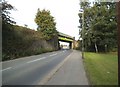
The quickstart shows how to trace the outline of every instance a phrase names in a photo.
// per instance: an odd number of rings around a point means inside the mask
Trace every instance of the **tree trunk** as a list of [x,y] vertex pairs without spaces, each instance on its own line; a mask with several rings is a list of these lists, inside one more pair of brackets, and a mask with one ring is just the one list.
[[105,52],[107,52],[107,44],[105,44]]
[[117,23],[118,31],[118,65],[119,63],[118,67],[119,65],[118,70],[118,85],[120,85],[120,65],[119,67],[120,63],[120,9],[119,11],[120,7],[120,1],[118,2],[117,3],[117,21],[118,25]]
[[95,43],[95,48],[96,54],[98,52],[98,48],[96,42]]

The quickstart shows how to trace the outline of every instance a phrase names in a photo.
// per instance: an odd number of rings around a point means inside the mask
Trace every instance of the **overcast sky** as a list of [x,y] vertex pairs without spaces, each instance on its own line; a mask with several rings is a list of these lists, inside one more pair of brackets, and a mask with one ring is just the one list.
[[36,29],[37,27],[37,26],[34,21],[36,13],[37,13],[37,9],[40,8],[41,10],[43,9],[50,10],[51,14],[55,19],[56,25],[57,30],[66,34],[70,35],[71,36],[75,36],[77,40],[78,39],[79,29],[78,30],[79,23],[79,19],[78,14],[80,6],[79,5],[79,0],[5,0],[9,2],[8,3],[12,4],[17,10],[18,11],[11,11],[11,15],[17,23],[19,25],[25,26],[23,25],[26,24],[27,24],[29,28]]

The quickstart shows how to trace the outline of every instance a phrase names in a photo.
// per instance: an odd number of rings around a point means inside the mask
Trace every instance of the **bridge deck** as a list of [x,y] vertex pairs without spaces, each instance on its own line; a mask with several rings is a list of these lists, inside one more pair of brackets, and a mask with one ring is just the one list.
[[62,36],[73,40],[75,38],[71,36],[63,33],[61,32],[59,32],[59,36]]

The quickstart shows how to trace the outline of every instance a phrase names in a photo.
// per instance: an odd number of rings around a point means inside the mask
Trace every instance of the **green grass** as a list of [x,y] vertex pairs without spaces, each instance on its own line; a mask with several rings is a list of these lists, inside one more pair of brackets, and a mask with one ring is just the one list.
[[101,53],[96,53],[86,52],[85,55],[84,63],[86,72],[91,85],[117,85],[118,83],[118,58],[116,53],[109,53],[105,54]]

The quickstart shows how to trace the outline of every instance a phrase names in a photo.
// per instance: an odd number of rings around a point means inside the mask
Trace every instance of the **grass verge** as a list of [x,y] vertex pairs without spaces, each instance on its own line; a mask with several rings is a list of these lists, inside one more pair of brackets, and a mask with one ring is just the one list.
[[105,53],[97,53],[85,52],[85,56],[83,57],[85,57],[84,62],[86,72],[91,85],[117,85],[118,83],[118,58],[117,54],[111,53],[103,54]]

